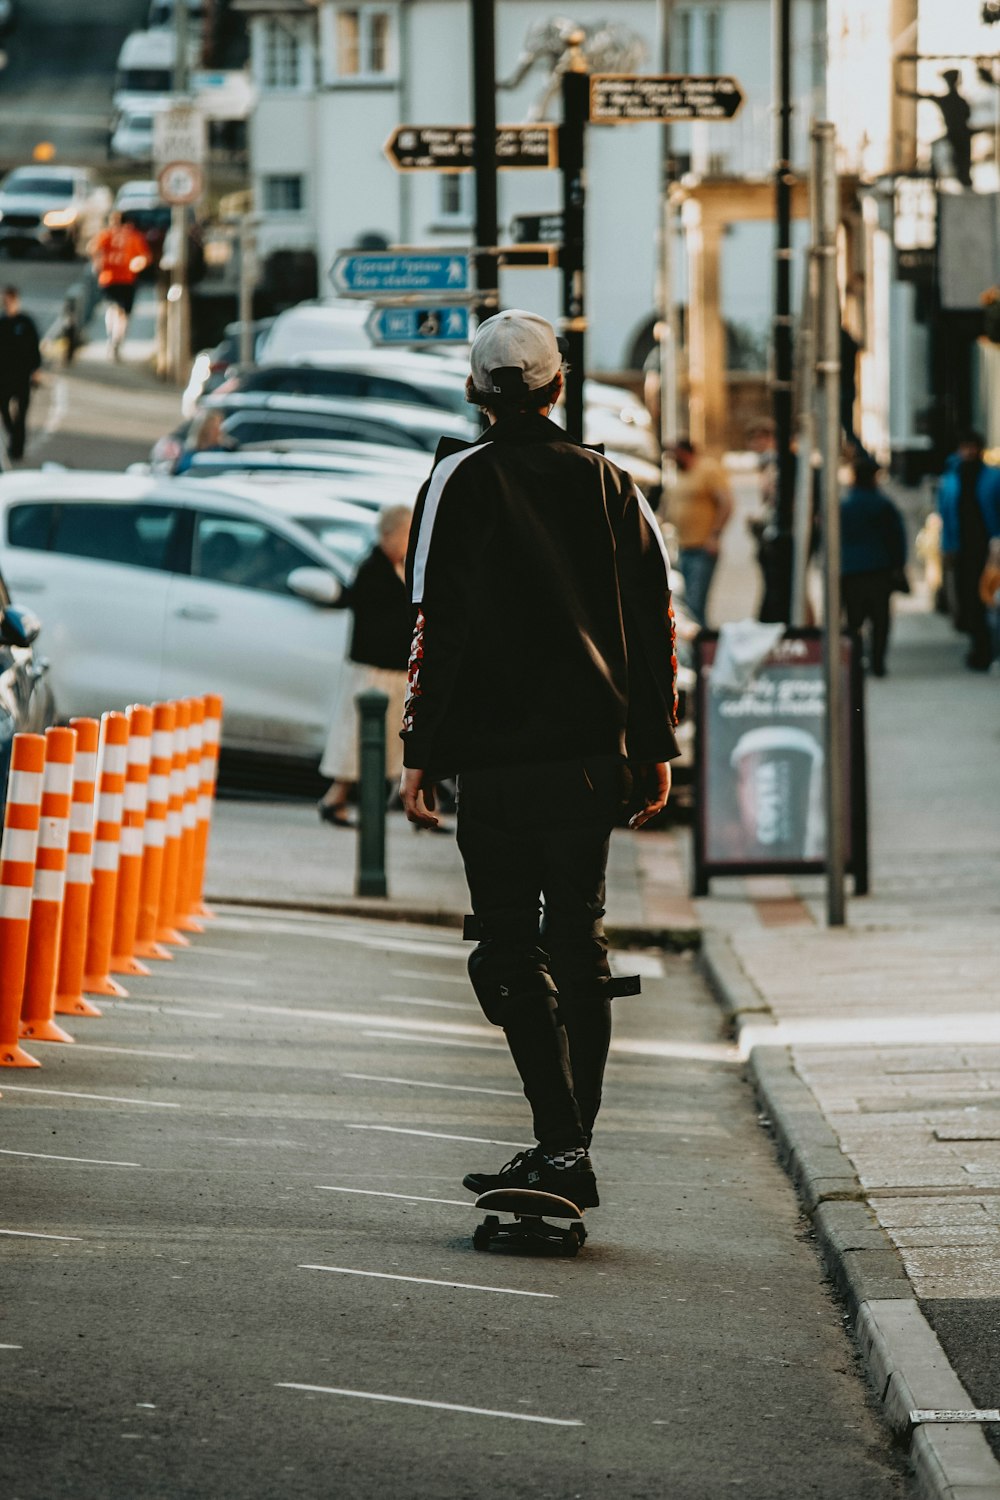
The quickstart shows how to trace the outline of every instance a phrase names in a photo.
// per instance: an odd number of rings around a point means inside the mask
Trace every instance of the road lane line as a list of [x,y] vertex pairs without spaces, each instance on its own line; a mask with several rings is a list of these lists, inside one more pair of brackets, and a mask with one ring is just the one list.
[[154,1108],[182,1108],[179,1103],[138,1099],[116,1096],[110,1096],[34,1086],[9,1084],[4,1080],[3,1093],[14,1092],[91,1100],[102,1102],[111,1102],[136,1105]]
[[[453,1040],[435,1036],[422,1035],[385,1029],[369,1029],[362,1033],[365,1037],[387,1039],[415,1043],[454,1047],[478,1050],[487,1050],[495,1053],[507,1051],[503,1043],[496,1042],[472,1042]],[[374,1018],[368,1017],[369,1022]]]
[[377,997],[381,1002],[417,1006],[427,1006],[457,1010],[467,1011],[473,1008],[469,1002],[457,1001],[391,994],[383,994]]
[[258,979],[242,978],[223,976],[203,976],[191,974],[185,974],[173,972],[169,977],[169,981],[172,986],[192,986],[209,985],[227,987],[258,987],[262,981]]
[[0,1349],[15,1350],[19,1350],[23,1348],[21,1345],[4,1343],[0,1343]]
[[522,1150],[528,1149],[523,1141],[513,1142],[493,1139],[475,1138],[416,1129],[411,1129],[378,1124],[348,1123],[345,1128],[356,1130],[400,1134],[476,1144],[510,1147]]
[[394,1274],[315,1264],[302,1264],[297,1268],[375,1279],[383,1279],[441,1287],[449,1289],[460,1289],[555,1300],[558,1294],[477,1284],[473,1284]]
[[34,1232],[19,1231],[0,1228],[0,1235],[12,1237],[22,1237],[69,1242],[77,1242],[83,1239],[79,1236],[68,1236]]
[[291,922],[286,920],[233,918],[228,916],[221,916],[212,924],[216,930],[224,930],[318,938],[327,941],[344,942],[385,952],[396,952],[408,955],[447,959],[465,962],[466,953],[456,932],[454,945],[428,941],[405,939],[387,934],[383,936],[361,928],[345,930],[332,925],[334,918],[316,919],[317,925],[307,922]]
[[116,1161],[101,1159],[79,1158],[46,1153],[22,1151],[6,1148],[0,1148],[0,1154],[37,1159],[42,1159],[85,1164],[95,1164],[122,1167],[131,1167],[140,1168],[143,1164],[132,1162]]
[[375,1190],[365,1190],[347,1187],[322,1185],[316,1185],[317,1189],[321,1190],[355,1195],[368,1196],[401,1200],[407,1202],[420,1202],[469,1208],[475,1207],[475,1203],[468,1200],[446,1200],[412,1194],[406,1194]]
[[[158,1058],[169,1060],[197,1061],[197,1054],[180,1054],[167,1051],[100,1044],[87,1044],[74,1041],[74,1047],[76,1051],[86,1050],[107,1053]],[[33,1038],[32,1046],[49,1045]]]
[[224,949],[204,945],[199,941],[191,950],[191,957],[209,956],[241,959],[245,961],[254,961],[254,954],[245,950]]
[[276,1387],[315,1393],[336,1395],[352,1398],[420,1407],[498,1419],[507,1419],[565,1427],[579,1427],[585,1424],[579,1419],[557,1419],[538,1415],[472,1407],[462,1405],[347,1389],[290,1382],[277,1382]]
[[467,975],[446,975],[434,974],[427,971],[392,970],[393,977],[397,977],[435,983],[449,983],[468,986],[470,982]]
[[524,1097],[522,1091],[508,1090],[484,1087],[420,1081],[389,1076],[369,1075],[358,1073],[344,1073],[342,1077],[363,1081],[370,1081],[431,1089],[465,1092],[520,1099]]
[[[144,1004],[129,999],[123,1002],[115,1001],[101,1002],[105,1009],[113,1010],[120,1006],[124,1015],[130,1012],[176,1016],[189,1018],[222,1020],[226,1018],[222,1011],[212,1011],[184,1009],[174,1003],[174,997],[156,997],[154,1003]],[[235,1006],[231,1008],[238,1011],[241,1007]],[[189,1000],[192,997],[183,997]]]

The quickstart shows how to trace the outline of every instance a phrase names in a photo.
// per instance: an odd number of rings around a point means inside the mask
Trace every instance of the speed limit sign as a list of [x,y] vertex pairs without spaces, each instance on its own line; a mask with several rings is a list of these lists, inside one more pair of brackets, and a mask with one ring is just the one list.
[[203,170],[196,163],[175,161],[167,164],[159,171],[158,182],[160,196],[165,203],[175,206],[193,204],[201,198],[204,188]]

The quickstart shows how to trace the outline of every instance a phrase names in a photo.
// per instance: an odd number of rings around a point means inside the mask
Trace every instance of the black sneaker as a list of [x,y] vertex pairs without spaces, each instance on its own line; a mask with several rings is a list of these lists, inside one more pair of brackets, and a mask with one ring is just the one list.
[[600,1206],[596,1181],[590,1157],[585,1155],[569,1168],[553,1168],[545,1160],[538,1147],[519,1153],[496,1173],[468,1173],[463,1179],[463,1186],[478,1196],[487,1192],[506,1188],[531,1190],[551,1193],[567,1199],[581,1209]]

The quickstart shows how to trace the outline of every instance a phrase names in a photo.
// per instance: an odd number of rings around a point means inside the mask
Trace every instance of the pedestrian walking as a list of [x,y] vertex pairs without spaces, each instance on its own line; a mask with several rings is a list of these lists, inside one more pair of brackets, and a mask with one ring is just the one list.
[[121,359],[121,349],[134,303],[138,280],[142,272],[152,261],[152,251],[146,238],[138,228],[123,219],[121,213],[115,212],[110,215],[107,227],[94,238],[89,248],[98,284],[106,304],[105,317],[109,357],[117,361]]
[[405,505],[387,507],[379,515],[377,543],[361,564],[352,584],[343,590],[334,607],[352,610],[353,619],[349,656],[341,672],[327,742],[320,767],[321,775],[332,778],[330,786],[317,806],[321,820],[337,828],[353,826],[347,811],[348,796],[359,777],[356,697],[360,692],[376,689],[388,695],[387,775],[396,783],[402,771],[402,746],[396,730],[402,719],[413,625],[413,611],[405,579],[405,563],[412,511]]
[[18,287],[9,284],[2,289],[2,313],[0,317],[0,415],[6,435],[10,460],[19,460],[24,454],[27,417],[33,388],[39,377],[41,358],[38,331],[33,319],[22,309]]
[[990,540],[987,561],[980,582],[980,598],[986,611],[988,624],[991,633],[993,664],[1000,663],[1000,536]]
[[878,485],[878,464],[866,456],[853,460],[853,484],[841,500],[841,586],[848,631],[863,643],[872,673],[878,677],[886,676],[886,659],[890,630],[891,594],[896,590],[905,590],[906,536],[902,515],[888,495]]
[[1000,469],[984,463],[984,443],[980,434],[970,431],[962,435],[954,455],[949,459],[938,488],[938,507],[942,524],[941,544],[956,629],[970,637],[966,664],[971,670],[988,671],[993,655],[989,623],[979,590],[991,540],[1000,536]]
[[436,823],[433,778],[458,772],[458,840],[471,896],[477,945],[468,962],[472,985],[488,1021],[503,1029],[532,1113],[536,1147],[519,1153],[498,1172],[470,1172],[463,1184],[476,1194],[501,1186],[554,1190],[583,1209],[600,1201],[589,1151],[611,1034],[611,998],[619,990],[610,973],[603,925],[607,847],[635,779],[637,828],[664,809],[670,792],[670,760],[676,755],[673,638],[667,557],[655,518],[627,473],[546,420],[564,385],[560,351],[552,325],[530,312],[512,310],[483,322],[474,338],[466,399],[484,411],[491,425],[476,444],[445,442],[418,500],[408,558],[413,603],[418,605],[402,734],[405,766],[400,790],[409,820],[425,827]]
[[722,464],[700,453],[688,439],[681,439],[672,451],[679,472],[668,498],[666,519],[675,528],[679,549],[678,566],[685,583],[684,603],[701,626],[707,624],[707,600],[718,558],[722,533],[732,513],[734,499]]

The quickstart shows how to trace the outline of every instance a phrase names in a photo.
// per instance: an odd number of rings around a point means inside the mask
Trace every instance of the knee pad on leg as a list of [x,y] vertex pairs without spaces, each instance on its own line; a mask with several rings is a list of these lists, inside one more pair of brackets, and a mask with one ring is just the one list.
[[516,1021],[525,1010],[542,1005],[554,1005],[556,997],[555,985],[545,966],[545,957],[539,948],[519,948],[497,941],[487,941],[480,944],[469,958],[469,975],[478,1000],[486,1018],[494,1025],[505,1027]]

